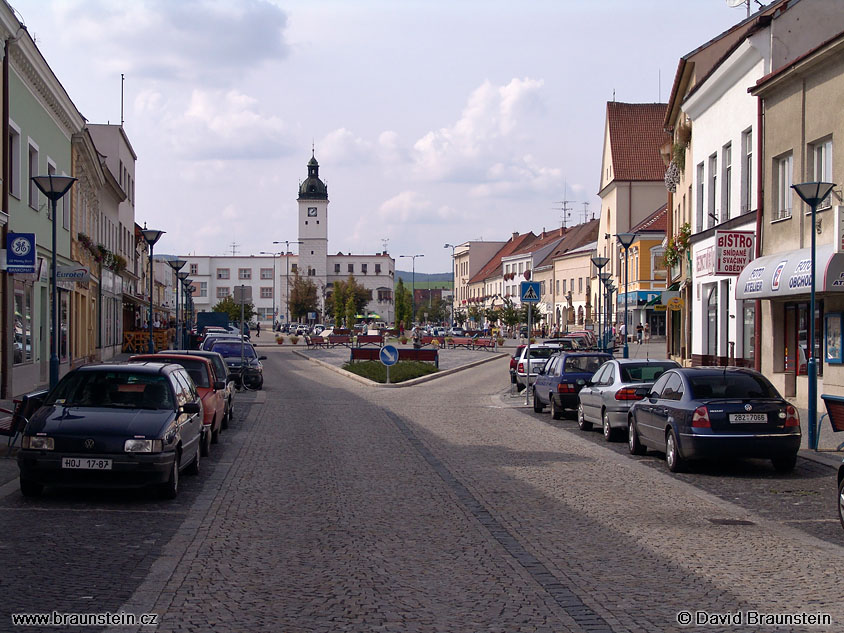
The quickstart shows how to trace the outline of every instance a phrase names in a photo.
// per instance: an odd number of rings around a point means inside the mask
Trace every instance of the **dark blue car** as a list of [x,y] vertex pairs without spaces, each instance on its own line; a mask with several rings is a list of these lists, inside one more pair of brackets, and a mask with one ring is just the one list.
[[83,366],[68,373],[45,398],[26,426],[18,459],[21,492],[26,496],[39,496],[46,486],[83,487],[130,487],[155,486],[163,498],[173,498],[178,494],[180,472],[187,469],[194,474],[199,472],[202,411],[200,398],[185,369],[175,364],[153,363],[115,364]]
[[750,457],[771,459],[776,471],[786,472],[794,468],[801,439],[800,423],[797,410],[780,396],[775,387],[761,373],[742,368],[695,367],[673,369],[665,372],[630,409],[628,425],[628,440],[630,453],[643,454],[647,447],[665,453],[667,465],[672,472],[682,471],[689,460],[711,458]]
[[576,409],[578,405],[578,394],[584,385],[603,364],[612,359],[612,355],[600,352],[563,352],[551,356],[537,377],[533,387],[533,395],[534,411],[541,412],[550,405],[552,419],[561,419],[564,409]]

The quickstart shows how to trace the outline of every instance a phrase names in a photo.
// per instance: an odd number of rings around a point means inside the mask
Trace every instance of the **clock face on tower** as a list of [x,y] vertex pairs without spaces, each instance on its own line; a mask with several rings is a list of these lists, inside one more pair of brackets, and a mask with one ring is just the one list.
[[317,215],[317,208],[315,207],[309,207],[307,211],[308,218],[309,217],[316,217]]

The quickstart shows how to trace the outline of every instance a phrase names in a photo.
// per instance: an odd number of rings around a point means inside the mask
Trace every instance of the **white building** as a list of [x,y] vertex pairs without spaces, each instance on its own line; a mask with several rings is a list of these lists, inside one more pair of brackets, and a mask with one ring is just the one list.
[[188,263],[185,269],[196,288],[193,297],[197,311],[210,311],[217,302],[234,292],[234,286],[245,285],[252,287],[252,301],[261,322],[270,326],[274,310],[280,324],[288,320],[288,292],[296,274],[313,281],[316,286],[319,304],[317,320],[332,321],[332,315],[324,315],[325,299],[332,294],[334,282],[345,281],[351,276],[369,291],[370,297],[364,316],[389,323],[395,320],[393,288],[395,272],[395,261],[386,251],[370,255],[342,254],[328,255],[328,201],[327,187],[319,177],[319,165],[313,155],[308,164],[308,177],[299,185],[298,200],[298,255],[287,252],[283,247],[278,255],[222,256],[182,256]]

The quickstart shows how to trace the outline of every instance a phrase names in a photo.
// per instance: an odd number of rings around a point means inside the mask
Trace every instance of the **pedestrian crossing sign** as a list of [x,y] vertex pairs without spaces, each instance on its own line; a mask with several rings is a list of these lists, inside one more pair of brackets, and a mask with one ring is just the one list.
[[522,281],[520,288],[521,291],[520,296],[522,303],[538,303],[540,300],[540,283],[533,281]]

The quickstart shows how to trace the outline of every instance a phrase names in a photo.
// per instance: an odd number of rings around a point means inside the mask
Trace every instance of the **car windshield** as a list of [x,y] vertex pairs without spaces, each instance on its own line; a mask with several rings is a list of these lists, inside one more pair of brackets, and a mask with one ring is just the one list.
[[210,386],[208,375],[205,364],[199,360],[190,360],[174,359],[170,358],[163,362],[170,362],[183,366],[197,387],[209,388]]
[[172,392],[168,379],[165,375],[125,371],[78,371],[70,374],[60,381],[45,403],[50,405],[122,408],[159,409],[174,409]]
[[569,373],[594,373],[602,364],[609,359],[605,356],[571,356],[566,359],[564,366],[564,372]]
[[530,359],[547,359],[560,350],[558,348],[546,347],[548,348],[530,347]]
[[676,363],[671,362],[669,363],[626,363],[621,365],[621,374],[622,382],[627,383],[640,383],[653,382],[661,376],[666,370],[678,367]]
[[733,372],[726,372],[719,374],[693,375],[688,376],[692,394],[695,399],[716,398],[770,398],[779,399],[780,395],[769,381],[761,375]]
[[242,349],[243,355],[246,359],[253,359],[257,357],[253,347],[249,344],[242,344],[239,342],[221,342],[219,341],[214,344],[212,351],[220,353],[223,356],[227,358],[235,357],[240,358]]

